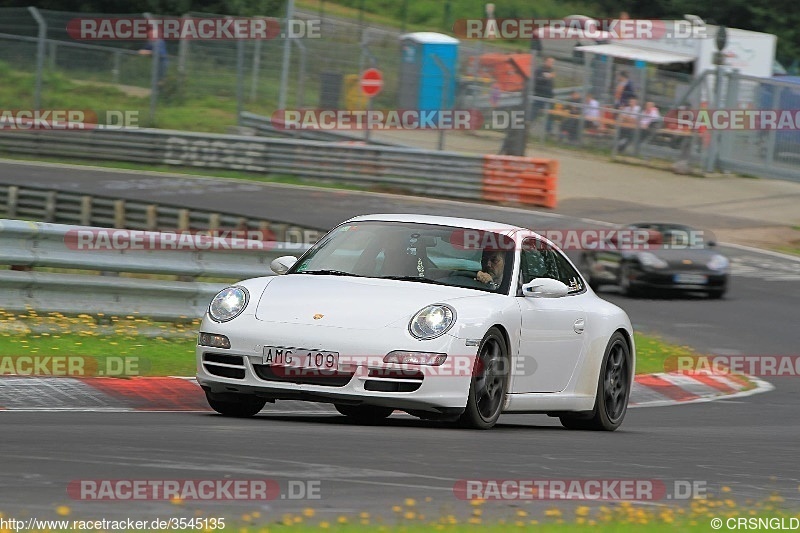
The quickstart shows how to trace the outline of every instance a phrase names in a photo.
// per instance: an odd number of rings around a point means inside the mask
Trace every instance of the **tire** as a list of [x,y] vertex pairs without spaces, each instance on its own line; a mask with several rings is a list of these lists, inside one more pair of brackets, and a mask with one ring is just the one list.
[[623,264],[620,269],[619,285],[622,290],[623,294],[628,297],[637,297],[640,293],[639,289],[631,285],[629,277],[630,272],[630,268],[628,264]]
[[707,296],[710,299],[722,299],[726,293],[726,289],[722,289],[720,290],[716,290],[708,291]]
[[590,259],[584,254],[582,263],[583,269],[583,273],[588,285],[593,291],[597,292],[602,284],[598,280],[594,279],[592,275],[592,265]]
[[625,416],[629,399],[632,379],[631,372],[630,349],[624,337],[620,332],[616,332],[611,338],[606,348],[598,381],[598,387],[593,411],[586,413],[578,413],[558,416],[564,428],[582,430],[613,431],[620,426]]
[[387,407],[368,405],[357,405],[335,404],[335,408],[339,413],[356,422],[363,424],[370,424],[378,422],[387,418],[393,413],[394,409]]
[[488,330],[480,344],[470,385],[466,409],[459,419],[460,426],[476,429],[489,429],[495,425],[502,411],[508,384],[509,373],[510,369],[508,351],[504,338],[497,327],[493,327]]
[[222,401],[214,398],[207,392],[206,397],[209,404],[212,409],[223,416],[239,418],[247,418],[252,417],[259,413],[266,404],[266,400],[260,399],[251,395],[238,394],[226,395],[226,400]]

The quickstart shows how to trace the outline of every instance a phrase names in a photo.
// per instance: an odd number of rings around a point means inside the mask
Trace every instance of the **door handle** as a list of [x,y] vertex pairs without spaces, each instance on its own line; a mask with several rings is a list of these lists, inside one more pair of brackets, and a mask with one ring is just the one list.
[[584,318],[580,318],[575,320],[573,327],[575,332],[579,334],[580,334],[584,331],[585,327],[585,320]]

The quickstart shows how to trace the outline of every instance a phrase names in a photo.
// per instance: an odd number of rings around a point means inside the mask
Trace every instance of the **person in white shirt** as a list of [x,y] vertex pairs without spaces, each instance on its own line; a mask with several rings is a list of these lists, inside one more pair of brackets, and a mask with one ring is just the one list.
[[601,113],[598,101],[590,93],[586,95],[585,101],[586,105],[584,109],[585,128],[598,129],[600,126]]
[[641,107],[639,106],[636,98],[630,98],[628,105],[622,108],[621,112],[618,116],[618,122],[619,132],[617,148],[619,153],[624,152],[634,135],[635,130],[637,126],[637,121],[640,120]]

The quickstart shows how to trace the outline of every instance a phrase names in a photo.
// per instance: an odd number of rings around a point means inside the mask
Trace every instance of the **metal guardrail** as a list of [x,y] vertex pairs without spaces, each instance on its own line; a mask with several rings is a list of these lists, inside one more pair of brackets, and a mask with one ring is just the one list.
[[245,171],[277,175],[289,175],[321,181],[363,186],[397,188],[419,194],[470,199],[482,199],[483,156],[393,147],[348,145],[326,142],[198,133],[154,129],[124,130],[99,129],[84,131],[0,130],[0,152],[40,156],[122,161]]
[[[23,311],[32,309],[40,313],[85,314],[116,316],[138,315],[170,320],[201,317],[212,296],[227,284],[194,281],[198,277],[217,277],[235,280],[272,274],[268,265],[276,256],[301,254],[310,246],[300,243],[247,240],[242,237],[218,241],[192,233],[167,233],[30,222],[0,219],[0,264],[12,266],[10,270],[0,270],[0,308],[9,311]],[[193,281],[171,281],[125,277],[119,277],[119,273],[174,275]],[[34,267],[42,267],[99,272],[107,275],[76,274],[33,271]]]
[[245,230],[256,230],[269,233],[275,241],[297,241],[299,237],[317,231],[316,229],[263,219],[251,219],[235,215],[132,200],[123,200],[65,191],[0,184],[0,217],[11,219],[21,219],[55,223],[148,230],[215,230],[221,228]]
[[[239,126],[253,129],[255,134],[266,137],[300,139],[335,142],[355,143],[364,142],[364,133],[350,133],[343,131],[331,131],[308,129],[286,129],[276,126],[270,117],[243,111],[239,116]],[[379,141],[370,138],[370,144],[382,146],[402,146],[402,144]]]

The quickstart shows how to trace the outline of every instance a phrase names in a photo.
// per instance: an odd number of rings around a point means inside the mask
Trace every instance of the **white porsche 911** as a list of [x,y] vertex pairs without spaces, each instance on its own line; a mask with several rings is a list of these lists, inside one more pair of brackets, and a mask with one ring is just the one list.
[[597,297],[568,258],[554,245],[531,230],[493,222],[421,215],[369,215],[356,217],[338,225],[298,259],[288,256],[274,260],[271,267],[278,276],[254,277],[222,290],[212,300],[198,334],[197,377],[213,410],[228,416],[254,416],[269,402],[287,399],[332,403],[340,413],[360,422],[377,421],[399,409],[424,419],[457,420],[467,427],[492,428],[501,413],[541,413],[558,417],[565,428],[615,430],[625,417],[635,366],[635,351],[631,322],[623,310]]

